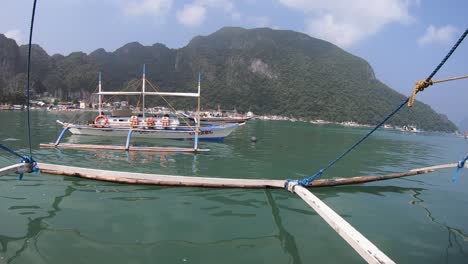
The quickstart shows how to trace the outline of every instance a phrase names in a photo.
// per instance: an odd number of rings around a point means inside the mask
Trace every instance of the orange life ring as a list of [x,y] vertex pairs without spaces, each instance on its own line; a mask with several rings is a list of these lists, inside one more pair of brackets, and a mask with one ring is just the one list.
[[165,116],[162,118],[162,124],[165,128],[166,127],[170,125],[170,122],[169,117]]
[[137,127],[139,124],[138,117],[136,116],[131,116],[130,119],[130,123],[132,127]]
[[[99,115],[95,118],[94,123],[95,127],[100,128],[106,127],[108,124],[108,118],[104,115]],[[102,123],[101,121],[102,119]]]
[[150,117],[151,118],[147,118],[146,120],[147,126],[154,126],[155,124],[155,123],[154,119]]

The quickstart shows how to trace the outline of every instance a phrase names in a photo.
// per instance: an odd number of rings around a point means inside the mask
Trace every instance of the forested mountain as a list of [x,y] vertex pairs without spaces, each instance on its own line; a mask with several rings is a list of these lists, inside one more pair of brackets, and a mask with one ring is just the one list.
[[[270,114],[336,121],[355,121],[361,123],[374,124],[398,105],[405,98],[375,78],[373,70],[366,61],[347,52],[328,42],[320,40],[298,32],[265,28],[249,29],[225,27],[210,35],[194,37],[184,48],[170,49],[162,44],[144,46],[137,42],[129,43],[113,52],[98,49],[88,55],[81,52],[74,52],[67,56],[59,55],[49,56],[38,44],[32,47],[32,86],[36,95],[48,95],[70,100],[88,98],[97,86],[97,71],[103,71],[104,90],[122,90],[133,80],[140,78],[142,65],[146,63],[148,79],[164,91],[195,91],[198,72],[202,73],[202,104],[204,108],[216,108],[218,104],[224,109],[236,109],[243,112],[250,110],[257,114]],[[0,81],[1,101],[21,100],[24,93],[27,46],[18,47],[15,42],[0,35]],[[416,125],[424,130],[454,131],[457,127],[444,116],[436,113],[427,105],[418,101],[413,109],[405,109],[389,121],[396,125]],[[178,108],[185,109],[193,107],[196,101],[192,99],[171,99]],[[155,104],[164,104],[161,100],[153,99]]]

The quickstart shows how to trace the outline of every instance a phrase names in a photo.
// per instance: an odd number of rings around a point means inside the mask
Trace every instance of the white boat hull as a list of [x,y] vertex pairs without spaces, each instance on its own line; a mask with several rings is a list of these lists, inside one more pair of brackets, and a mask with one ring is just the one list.
[[[147,138],[170,139],[194,139],[195,132],[189,128],[185,129],[152,129],[136,128],[132,130],[132,138]],[[107,136],[120,137],[127,137],[130,128],[100,128],[84,125],[79,125],[67,124],[71,133],[77,135]],[[230,134],[238,127],[243,124],[228,124],[226,125],[221,125],[209,127],[200,127],[199,139],[212,139],[210,140],[222,139]]]

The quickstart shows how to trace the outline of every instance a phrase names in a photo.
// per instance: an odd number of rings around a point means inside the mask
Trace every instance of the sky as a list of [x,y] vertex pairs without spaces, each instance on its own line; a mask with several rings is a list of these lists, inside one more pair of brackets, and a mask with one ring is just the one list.
[[[267,27],[275,29],[298,31],[330,42],[351,53],[367,60],[373,68],[378,79],[404,95],[410,95],[415,82],[426,78],[439,63],[468,26],[468,0],[462,0],[340,0],[171,0],[38,0],[34,28],[33,43],[39,44],[51,55],[57,53],[65,55],[75,51],[91,52],[99,48],[113,51],[129,42],[137,41],[145,45],[162,43],[171,48],[182,48],[196,35],[208,35],[225,26],[238,26],[246,28]],[[433,85],[417,95],[417,99],[427,103],[435,110],[446,115],[458,125],[463,118],[468,118],[468,79]],[[33,0],[9,0],[2,2],[0,12],[0,32],[22,44],[27,42]],[[468,74],[468,37],[433,79],[437,80]]]

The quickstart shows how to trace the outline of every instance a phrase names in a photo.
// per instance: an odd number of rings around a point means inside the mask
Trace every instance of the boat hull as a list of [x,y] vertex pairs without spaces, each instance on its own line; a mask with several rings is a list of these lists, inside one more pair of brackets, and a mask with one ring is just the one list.
[[[136,129],[132,129],[132,138],[146,138],[169,139],[193,139],[195,135],[194,130],[189,128],[183,129],[149,129],[140,128]],[[72,134],[79,135],[105,136],[122,137],[127,137],[130,128],[100,128],[84,125],[72,125],[68,124],[69,130]],[[222,139],[231,134],[234,130],[240,126],[240,124],[229,124],[225,125],[202,127],[200,129],[199,139],[218,140]]]

